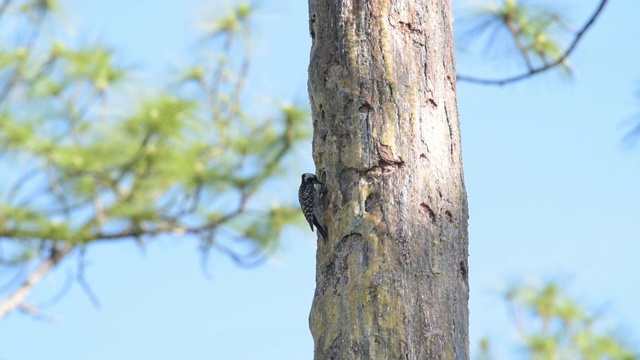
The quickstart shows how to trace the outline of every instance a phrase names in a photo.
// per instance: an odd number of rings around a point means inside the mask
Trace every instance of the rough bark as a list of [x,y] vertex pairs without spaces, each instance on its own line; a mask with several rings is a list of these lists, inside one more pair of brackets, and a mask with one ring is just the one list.
[[459,121],[457,112],[451,6],[448,0],[310,0],[310,30],[313,41],[309,71],[309,88],[314,126],[313,153],[320,177],[327,185],[323,198],[322,218],[329,231],[329,241],[318,240],[316,290],[310,316],[310,327],[315,341],[315,359],[468,359],[468,210],[463,178]]

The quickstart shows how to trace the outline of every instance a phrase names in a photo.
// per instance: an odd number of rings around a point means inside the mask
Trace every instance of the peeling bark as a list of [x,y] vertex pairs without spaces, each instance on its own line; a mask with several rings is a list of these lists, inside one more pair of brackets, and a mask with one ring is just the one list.
[[331,236],[327,242],[318,241],[316,287],[309,324],[315,341],[315,359],[468,359],[468,210],[463,178],[459,121],[457,112],[451,6],[449,1],[421,0],[310,0],[310,30],[313,41],[309,71],[309,91],[314,122],[313,156],[319,172],[326,170],[327,190],[324,194],[322,218]]

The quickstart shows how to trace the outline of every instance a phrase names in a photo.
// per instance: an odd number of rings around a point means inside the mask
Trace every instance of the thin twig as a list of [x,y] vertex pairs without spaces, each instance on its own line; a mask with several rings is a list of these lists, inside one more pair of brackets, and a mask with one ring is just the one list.
[[[3,87],[0,91],[0,103],[4,102],[7,97],[19,82],[21,81],[24,74],[20,70],[20,64],[18,64],[12,73],[9,80],[5,83]],[[25,53],[30,54],[34,48],[39,37],[43,21],[46,14],[44,13],[38,16],[34,21],[34,28],[32,32],[28,35],[25,45],[24,44]]]
[[521,54],[522,55],[528,70],[531,71],[533,70],[533,66],[529,57],[528,52],[526,48],[522,42],[520,36],[521,30],[516,27],[511,17],[507,17],[504,21],[513,37],[515,43]]
[[233,33],[227,33],[225,39],[224,44],[222,48],[222,52],[223,56],[220,60],[217,67],[213,73],[213,77],[211,81],[210,94],[210,102],[212,109],[213,119],[217,120],[221,117],[220,106],[218,95],[221,89],[223,81],[224,70],[226,65],[226,60],[229,57],[234,38]]
[[36,168],[27,171],[20,176],[15,182],[10,189],[7,194],[8,203],[12,203],[14,199],[19,193],[23,186],[27,184],[30,180],[34,178],[38,175],[40,175],[40,169],[36,167]]
[[45,174],[47,177],[48,182],[48,186],[52,193],[60,204],[64,214],[68,219],[71,217],[71,209],[64,190],[59,180],[54,173],[54,166],[56,165],[50,164],[45,165]]
[[244,57],[236,83],[234,88],[232,92],[229,111],[227,115],[227,119],[232,120],[236,117],[238,110],[240,107],[240,99],[247,77],[248,72],[250,65],[250,47],[245,44],[245,49]]
[[77,274],[76,279],[87,296],[94,306],[97,309],[101,308],[101,304],[97,296],[88,283],[84,277],[85,263],[86,248],[81,248],[81,249],[78,255]]
[[33,305],[23,303],[18,306],[19,311],[32,317],[37,320],[46,322],[54,324],[59,322],[58,317],[51,315],[46,314],[42,312],[39,308]]
[[144,136],[136,152],[124,163],[119,166],[119,174],[113,180],[113,186],[117,185],[134,167],[139,161],[143,159],[145,155],[145,151],[150,142],[153,135],[155,135],[155,131],[151,128],[147,128]]
[[215,242],[210,245],[217,250],[226,255],[233,260],[236,265],[242,267],[247,268],[251,268],[256,267],[264,263],[268,259],[268,255],[262,253],[255,255],[251,254],[247,254],[241,255],[237,253],[231,249],[217,242]]
[[245,268],[254,268],[264,263],[268,258],[268,254],[261,252],[262,253],[255,252],[247,254],[241,254],[215,240],[216,233],[213,229],[209,229],[200,233],[200,235],[203,239],[203,243],[201,245],[201,260],[200,264],[202,273],[207,279],[211,280],[213,277],[208,270],[209,258],[209,249],[214,248],[221,253],[229,257],[235,264],[237,266]]
[[68,294],[72,287],[74,280],[71,274],[67,274],[66,279],[64,283],[60,289],[52,296],[44,301],[38,303],[37,306],[40,309],[45,309],[51,307],[59,302]]
[[501,79],[488,79],[462,75],[457,75],[457,80],[472,83],[484,85],[495,85],[499,86],[523,80],[527,78],[543,72],[560,65],[570,56],[585,33],[593,24],[604,8],[608,0],[601,0],[601,2],[597,9],[581,29],[581,30],[577,32],[572,42],[563,54],[556,60],[543,66],[530,70],[522,74]]

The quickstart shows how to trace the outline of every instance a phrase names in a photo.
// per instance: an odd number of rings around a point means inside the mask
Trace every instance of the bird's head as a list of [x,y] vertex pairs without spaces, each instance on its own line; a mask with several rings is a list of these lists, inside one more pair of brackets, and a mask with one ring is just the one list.
[[302,183],[307,183],[324,185],[324,183],[320,182],[317,177],[316,175],[309,173],[306,173],[302,174]]

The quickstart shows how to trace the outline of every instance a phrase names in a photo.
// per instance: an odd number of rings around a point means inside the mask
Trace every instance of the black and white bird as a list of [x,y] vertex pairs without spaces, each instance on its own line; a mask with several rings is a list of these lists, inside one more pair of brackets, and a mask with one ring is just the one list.
[[318,208],[320,204],[319,194],[315,186],[316,184],[323,185],[325,183],[320,182],[316,176],[316,175],[309,173],[304,173],[302,176],[302,181],[299,190],[299,200],[302,211],[313,232],[315,225],[323,237],[325,241],[329,238],[326,230],[320,223],[318,219]]

